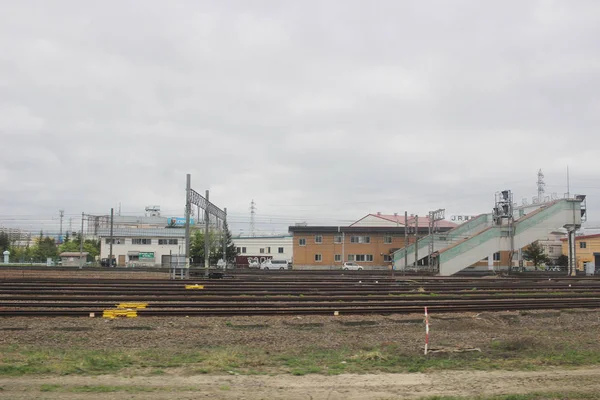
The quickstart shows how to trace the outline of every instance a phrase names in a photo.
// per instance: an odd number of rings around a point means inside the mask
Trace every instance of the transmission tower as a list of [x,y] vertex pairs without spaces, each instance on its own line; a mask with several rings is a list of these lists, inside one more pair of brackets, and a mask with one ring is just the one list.
[[544,179],[544,175],[541,169],[538,172],[537,188],[538,192],[538,203],[542,203],[544,199],[545,185]]
[[256,204],[253,199],[251,202],[250,211],[250,233],[251,237],[255,237],[255,220],[256,208]]
[[60,222],[59,239],[61,242],[62,240],[63,224],[64,210],[59,210]]

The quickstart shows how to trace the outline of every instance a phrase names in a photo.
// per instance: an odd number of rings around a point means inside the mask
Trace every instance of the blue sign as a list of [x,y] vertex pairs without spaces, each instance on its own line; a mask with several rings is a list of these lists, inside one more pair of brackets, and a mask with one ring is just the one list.
[[[173,227],[181,227],[185,226],[186,222],[186,218],[182,217],[168,217],[168,226]],[[195,223],[193,218],[190,218],[190,225],[194,225]]]

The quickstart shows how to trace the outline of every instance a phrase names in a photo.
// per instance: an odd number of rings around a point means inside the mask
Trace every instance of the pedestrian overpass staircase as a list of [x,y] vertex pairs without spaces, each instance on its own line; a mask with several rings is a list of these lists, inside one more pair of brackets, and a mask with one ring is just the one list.
[[[429,256],[429,251],[430,245],[433,241],[433,246],[434,252],[442,250],[479,232],[491,223],[492,218],[491,214],[482,214],[446,232],[431,234],[419,239],[417,243],[418,247],[418,258],[421,260]],[[415,243],[411,243],[408,247],[397,250],[393,255],[393,265],[395,270],[402,270],[405,266],[405,254],[406,256],[406,267],[412,266],[415,261]]]
[[[419,260],[429,256],[429,244],[433,241],[435,263],[439,269],[439,274],[443,276],[450,276],[478,262],[493,253],[520,249],[532,243],[551,232],[564,227],[580,226],[585,210],[581,208],[584,196],[576,199],[562,199],[541,205],[538,209],[515,220],[513,228],[514,232],[513,245],[511,246],[510,226],[504,225],[493,225],[492,214],[484,214],[442,234],[437,234],[419,239],[418,246]],[[413,244],[407,248],[398,250],[394,254],[394,269],[403,269],[405,252],[409,266],[414,263],[415,248]]]

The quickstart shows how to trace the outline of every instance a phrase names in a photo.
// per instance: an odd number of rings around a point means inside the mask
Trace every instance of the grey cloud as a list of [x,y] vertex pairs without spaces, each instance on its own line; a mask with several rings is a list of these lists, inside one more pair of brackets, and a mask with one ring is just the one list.
[[540,167],[547,173],[548,192],[566,193],[565,168],[571,166],[573,191],[588,192],[591,208],[599,206],[594,149],[600,145],[597,92],[600,88],[600,5],[596,2],[482,2],[310,1],[298,2],[192,1],[169,4],[161,1],[89,2],[72,1],[44,2],[29,1],[4,3],[0,24],[0,138],[11,151],[0,159],[2,215],[21,213],[52,215],[58,210],[98,212],[122,202],[125,210],[141,212],[146,203],[157,203],[172,211],[182,210],[185,173],[191,173],[196,190],[210,189],[215,202],[235,214],[240,227],[247,218],[250,199],[258,201],[261,216],[280,215],[290,220],[341,221],[356,219],[370,211],[425,213],[429,208],[446,207],[450,213],[479,213],[491,209],[494,191],[510,186],[518,199],[535,195],[535,174]]

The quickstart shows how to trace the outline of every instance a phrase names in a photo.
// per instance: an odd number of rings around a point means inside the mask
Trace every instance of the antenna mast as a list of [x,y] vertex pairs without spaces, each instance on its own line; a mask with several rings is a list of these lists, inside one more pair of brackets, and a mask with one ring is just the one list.
[[250,213],[250,233],[251,237],[255,237],[255,220],[256,208],[256,204],[253,199],[251,202]]
[[537,183],[538,195],[538,203],[542,203],[543,202],[545,189],[544,175],[541,169],[538,172],[538,179]]

